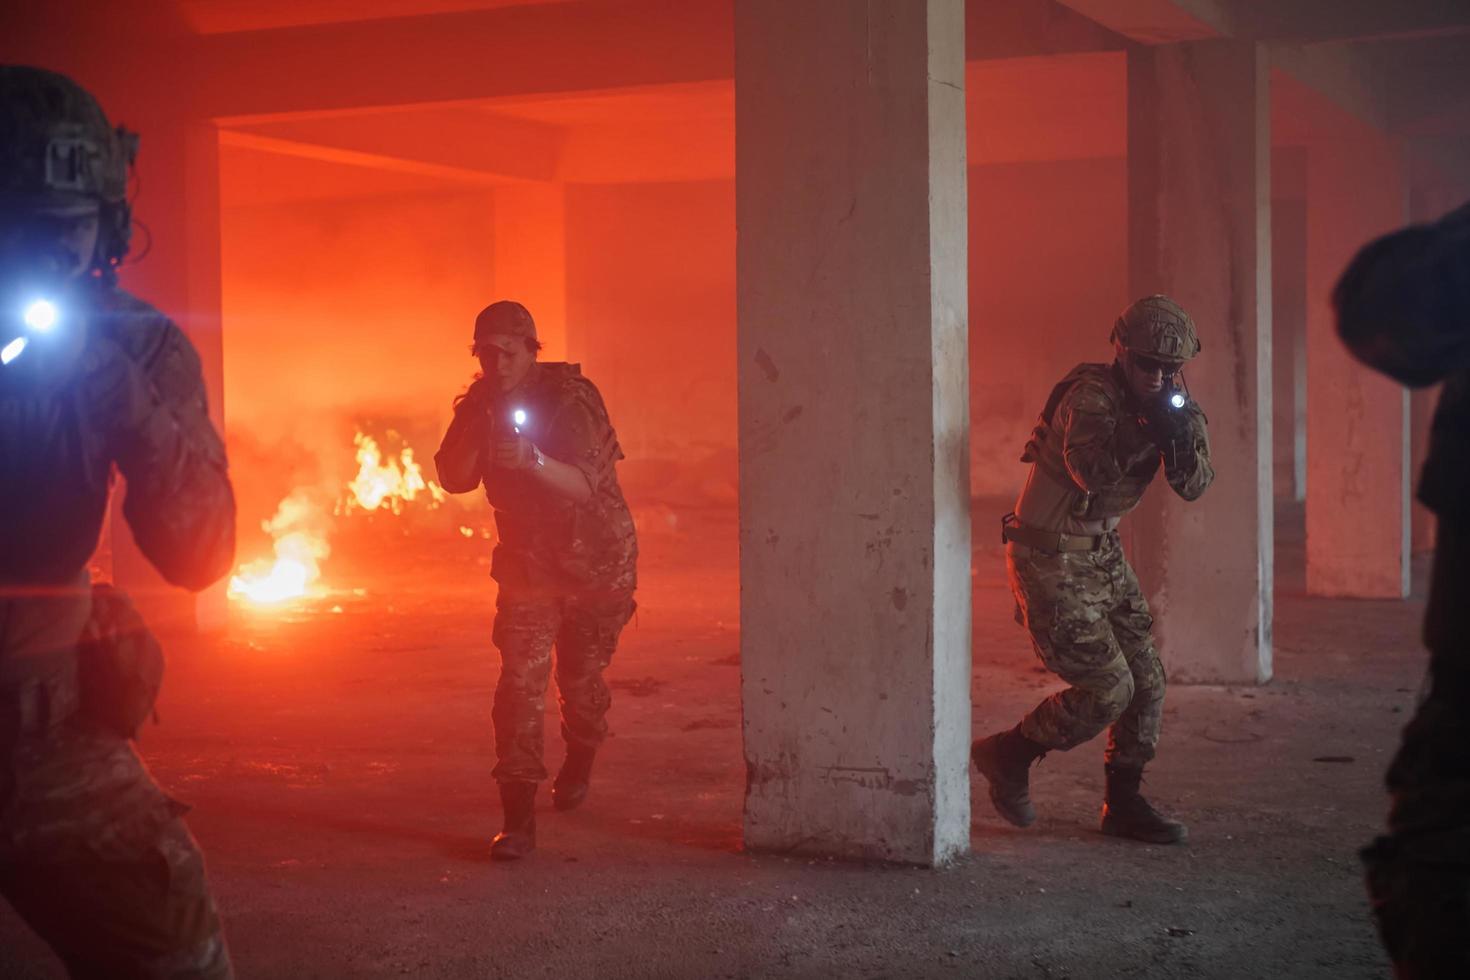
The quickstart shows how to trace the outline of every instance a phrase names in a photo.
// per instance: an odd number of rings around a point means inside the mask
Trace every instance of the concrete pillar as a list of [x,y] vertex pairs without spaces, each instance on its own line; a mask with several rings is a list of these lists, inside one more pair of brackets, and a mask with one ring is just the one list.
[[1308,149],[1308,492],[1306,510],[1306,587],[1311,595],[1375,598],[1403,598],[1409,591],[1409,403],[1407,389],[1352,360],[1337,337],[1329,294],[1350,258],[1371,238],[1404,224],[1407,212],[1397,162],[1385,138],[1346,122],[1337,136],[1316,142]]
[[748,847],[940,865],[965,851],[969,841],[970,635],[964,33],[964,0],[857,4],[844,0],[749,0],[736,5],[737,235],[742,678],[747,783],[744,836]]
[[[1432,422],[1442,385],[1410,391],[1410,472],[1411,486],[1417,490],[1417,478],[1428,456]],[[1435,514],[1415,498],[1410,505],[1410,541],[1411,553],[1416,554],[1432,551],[1435,545]]]
[[1272,202],[1271,224],[1272,236],[1273,431],[1275,496],[1300,503],[1306,496],[1306,398],[1307,374],[1306,327],[1306,207],[1304,199],[1277,199]]
[[581,358],[582,352],[569,353],[567,315],[565,186],[560,183],[516,183],[495,189],[494,205],[494,291],[497,298],[514,298],[528,307],[536,321],[539,338],[544,345],[541,359],[552,361]]
[[1263,682],[1270,678],[1273,565],[1270,154],[1267,59],[1263,47],[1250,42],[1204,41],[1129,50],[1128,58],[1129,252],[1131,295],[1167,292],[1189,310],[1201,331],[1202,355],[1185,370],[1189,388],[1206,412],[1217,477],[1214,486],[1196,503],[1183,502],[1160,479],[1131,521],[1131,553],[1150,600],[1160,652],[1172,678],[1192,682]]

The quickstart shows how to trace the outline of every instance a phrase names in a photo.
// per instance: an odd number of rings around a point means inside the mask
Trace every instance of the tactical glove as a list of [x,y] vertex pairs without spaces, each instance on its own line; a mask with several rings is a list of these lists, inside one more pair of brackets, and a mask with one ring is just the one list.
[[1151,441],[1161,449],[1167,451],[1171,445],[1183,440],[1187,440],[1190,425],[1188,408],[1174,409],[1161,400],[1147,406],[1143,415],[1145,431]]

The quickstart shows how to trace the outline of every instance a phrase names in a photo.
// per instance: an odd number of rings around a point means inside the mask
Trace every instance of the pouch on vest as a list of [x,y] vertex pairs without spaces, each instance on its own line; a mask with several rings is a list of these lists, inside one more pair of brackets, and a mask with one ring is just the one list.
[[161,647],[126,594],[110,585],[96,584],[93,588],[91,616],[78,648],[78,683],[81,718],[104,730],[128,739],[134,738],[145,720],[152,714],[164,672],[164,660]]

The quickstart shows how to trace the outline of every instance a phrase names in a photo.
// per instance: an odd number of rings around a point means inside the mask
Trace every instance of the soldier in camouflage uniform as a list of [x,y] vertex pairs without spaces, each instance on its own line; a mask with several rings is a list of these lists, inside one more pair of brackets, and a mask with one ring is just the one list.
[[493,637],[503,662],[492,711],[498,761],[494,771],[504,807],[505,826],[492,842],[492,858],[510,861],[531,852],[535,843],[534,802],[538,784],[548,776],[543,763],[543,712],[554,647],[566,758],[552,789],[556,809],[571,810],[585,799],[594,757],[606,734],[610,694],[602,676],[635,606],[637,544],[633,521],[617,481],[614,463],[624,457],[599,392],[575,364],[539,362],[535,325],[528,311],[518,303],[503,300],[488,307],[476,319],[473,350],[483,371],[456,404],[453,419],[435,459],[440,481],[449,492],[469,492],[481,485],[494,509],[499,537],[491,571],[500,588]]
[[[73,976],[158,977],[229,977],[231,970],[220,923],[206,886],[202,856],[180,817],[185,808],[161,793],[128,741],[149,709],[161,668],[152,640],[120,592],[90,585],[87,564],[98,543],[116,465],[128,483],[124,515],[141,550],[171,583],[198,590],[219,578],[232,561],[235,511],[222,442],[209,422],[198,355],[178,328],[154,308],[115,288],[115,268],[128,249],[129,210],[123,193],[135,138],[109,126],[96,101],[67,78],[36,69],[0,65],[0,892],[55,949]],[[43,296],[52,306],[28,305]]]
[[1363,249],[1346,270],[1334,293],[1340,336],[1357,358],[1404,384],[1419,387],[1443,381],[1418,491],[1419,500],[1436,515],[1436,546],[1423,638],[1430,654],[1427,688],[1386,776],[1391,799],[1387,833],[1364,850],[1369,890],[1381,935],[1400,978],[1470,977],[1470,360],[1470,207],[1469,203],[1434,224],[1410,227],[1375,241]]
[[1027,629],[1042,663],[1071,686],[1040,703],[1013,729],[974,742],[971,760],[989,781],[991,799],[1001,817],[1023,828],[1035,821],[1028,780],[1029,765],[1050,750],[1069,750],[1111,727],[1105,755],[1106,792],[1102,820],[1103,833],[1158,843],[1184,842],[1187,828],[1155,811],[1139,792],[1143,766],[1154,756],[1160,731],[1166,676],[1150,635],[1152,620],[1139,584],[1121,549],[1116,528],[1120,518],[1135,507],[1161,467],[1170,486],[1185,500],[1196,500],[1213,480],[1204,414],[1176,383],[1181,367],[1201,350],[1194,324],[1186,312],[1169,298],[1155,295],[1136,302],[1118,318],[1111,337],[1117,356],[1112,364],[1080,364],[1055,387],[1021,459],[1033,465],[1014,511],[1003,523],[1009,579],[1017,604],[1017,618]]

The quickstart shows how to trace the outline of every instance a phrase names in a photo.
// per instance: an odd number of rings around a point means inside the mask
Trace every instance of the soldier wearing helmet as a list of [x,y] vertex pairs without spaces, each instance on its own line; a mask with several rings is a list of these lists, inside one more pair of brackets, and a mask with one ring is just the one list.
[[130,217],[125,190],[136,138],[112,128],[94,98],[65,76],[30,67],[0,66],[0,892],[59,954],[73,975],[228,977],[232,969],[198,849],[179,815],[186,809],[159,790],[130,744],[161,682],[162,653],[125,594],[91,581],[87,563],[98,545],[116,466],[128,483],[123,514],[141,551],[171,583],[197,591],[219,578],[233,560],[235,510],[222,442],[208,419],[199,358],[179,328],[155,309],[117,288],[115,270],[128,251]]
[[990,783],[990,798],[1001,817],[1022,828],[1035,822],[1035,811],[1029,796],[1029,766],[1050,750],[1069,750],[1108,729],[1101,829],[1106,834],[1156,843],[1181,843],[1187,838],[1186,827],[1158,813],[1139,792],[1143,768],[1155,753],[1161,725],[1166,676],[1150,635],[1152,620],[1139,584],[1123,553],[1116,528],[1121,517],[1135,507],[1161,467],[1171,488],[1185,500],[1196,500],[1213,481],[1205,417],[1182,385],[1182,366],[1201,352],[1195,326],[1188,314],[1170,298],[1156,294],[1135,302],[1118,317],[1110,338],[1116,354],[1113,364],[1081,363],[1054,387],[1021,459],[1032,465],[1014,512],[1003,519],[1002,532],[1018,622],[1027,628],[1042,663],[1071,686],[1038,704],[1015,728],[978,740],[972,746],[972,761]]
[[500,301],[485,308],[476,319],[472,351],[483,370],[455,406],[454,416],[435,459],[441,485],[450,492],[470,492],[482,487],[494,510],[499,539],[491,572],[499,587],[492,639],[500,652],[502,667],[492,708],[497,760],[493,775],[500,787],[505,827],[492,841],[492,860],[514,860],[535,848],[535,794],[547,775],[543,760],[544,702],[554,655],[566,756],[551,789],[556,810],[570,810],[584,801],[596,752],[606,736],[610,694],[602,675],[635,608],[637,542],[633,521],[617,480],[615,463],[624,457],[600,393],[575,364],[538,361],[540,345],[530,311],[515,301]]

